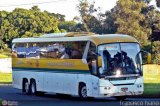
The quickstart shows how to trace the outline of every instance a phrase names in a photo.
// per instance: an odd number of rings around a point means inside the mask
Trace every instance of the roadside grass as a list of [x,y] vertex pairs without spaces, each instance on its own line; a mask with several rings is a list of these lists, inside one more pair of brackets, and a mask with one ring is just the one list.
[[143,73],[144,71],[143,75],[144,73],[144,95],[150,95],[155,94],[156,95],[160,95],[160,65],[147,65],[142,68],[144,68]]
[[2,105],[2,99],[0,99],[0,106]]
[[8,84],[12,83],[12,74],[10,73],[0,73],[0,84]]
[[146,95],[153,94],[160,95],[160,83],[145,83],[144,86],[144,94],[148,94]]

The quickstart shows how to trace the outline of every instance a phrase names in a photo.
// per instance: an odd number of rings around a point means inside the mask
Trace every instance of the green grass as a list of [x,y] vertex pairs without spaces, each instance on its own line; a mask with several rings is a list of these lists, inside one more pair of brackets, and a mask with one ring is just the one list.
[[148,94],[146,95],[153,94],[160,94],[160,83],[144,83],[144,94]]
[[144,74],[143,72],[144,76],[144,94],[149,95],[153,95],[151,94],[155,95],[160,94],[160,65],[156,65],[152,64],[150,65],[146,65],[143,67],[144,71],[143,69]]
[[2,84],[11,83],[12,81],[12,74],[10,73],[0,73],[0,84]]
[[0,99],[0,106],[2,105],[2,99]]

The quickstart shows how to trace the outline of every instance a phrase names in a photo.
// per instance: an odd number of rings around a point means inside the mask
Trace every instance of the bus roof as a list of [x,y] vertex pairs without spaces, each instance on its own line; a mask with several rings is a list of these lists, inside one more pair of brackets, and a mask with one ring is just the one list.
[[54,34],[46,34],[40,37],[34,38],[35,37],[31,38],[17,38],[12,41],[12,43],[25,43],[29,42],[27,43],[32,42],[63,42],[78,41],[91,41],[97,45],[103,44],[105,43],[109,43],[124,42],[137,42],[138,44],[138,41],[134,38],[128,35],[120,34],[111,34],[95,35],[88,35],[86,34],[88,36],[84,36],[85,34],[81,35],[83,36],[79,36],[70,37],[66,36],[66,33],[60,33],[59,35],[57,34],[59,36],[54,36]]

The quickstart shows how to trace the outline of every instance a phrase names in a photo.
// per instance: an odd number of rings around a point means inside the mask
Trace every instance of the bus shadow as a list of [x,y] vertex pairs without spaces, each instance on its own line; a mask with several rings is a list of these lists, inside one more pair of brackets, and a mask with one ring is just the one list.
[[[50,98],[63,100],[72,101],[78,101],[82,102],[80,101],[87,102],[120,102],[114,98],[106,97],[108,98],[93,98],[81,99],[80,97],[67,95],[60,94],[56,95],[58,94],[44,94],[42,95],[37,95],[35,96],[41,97]],[[124,100],[127,101],[129,100]]]

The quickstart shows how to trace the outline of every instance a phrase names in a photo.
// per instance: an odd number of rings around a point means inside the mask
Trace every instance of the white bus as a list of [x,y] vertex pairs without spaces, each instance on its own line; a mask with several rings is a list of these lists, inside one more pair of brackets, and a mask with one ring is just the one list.
[[12,53],[13,85],[15,88],[22,89],[22,93],[31,94],[45,93],[45,92],[62,94],[77,95],[82,98],[93,97],[115,97],[118,99],[124,99],[130,95],[138,95],[142,94],[144,90],[143,83],[142,60],[139,43],[136,39],[132,37],[127,35],[117,34],[99,35],[95,35],[84,33],[61,33],[57,34],[47,34],[40,37],[34,38],[18,38],[13,40]]

